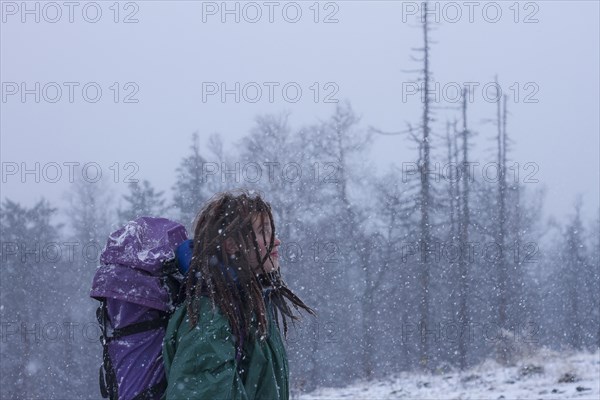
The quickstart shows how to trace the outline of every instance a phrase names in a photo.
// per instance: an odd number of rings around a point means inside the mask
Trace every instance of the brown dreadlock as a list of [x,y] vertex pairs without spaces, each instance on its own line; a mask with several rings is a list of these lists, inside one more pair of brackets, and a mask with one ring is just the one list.
[[[288,306],[286,300],[291,302],[297,312],[300,308],[315,316],[314,310],[303,303],[286,285],[282,279],[279,271],[265,272],[264,265],[274,247],[275,235],[275,228],[270,204],[264,201],[259,194],[252,195],[247,190],[239,189],[232,192],[225,192],[215,195],[203,208],[197,216],[194,231],[193,255],[185,285],[187,304],[187,312],[192,329],[198,322],[198,298],[204,294],[211,299],[213,306],[218,308],[228,319],[239,346],[240,339],[249,334],[246,328],[250,326],[254,314],[258,321],[258,334],[264,339],[267,335],[267,326],[265,302],[263,298],[263,289],[267,289],[268,297],[274,306],[275,318],[279,327],[278,313],[282,313],[285,337],[288,329],[287,318],[294,321],[299,319]],[[268,217],[271,227],[271,237],[268,243],[263,229],[262,233],[264,242],[269,244],[265,256],[261,257],[257,240],[252,223],[256,217],[261,218],[261,225]],[[231,265],[224,243],[227,238],[233,238],[239,249],[234,256]],[[262,273],[257,274],[251,266],[250,257],[253,247]],[[238,280],[233,285],[231,275],[226,270],[233,267]],[[219,268],[219,262],[225,267]]]

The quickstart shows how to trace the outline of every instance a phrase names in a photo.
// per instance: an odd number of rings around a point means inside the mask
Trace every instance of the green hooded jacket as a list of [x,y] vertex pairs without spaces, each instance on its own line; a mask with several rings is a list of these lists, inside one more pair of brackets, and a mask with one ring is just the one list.
[[235,358],[236,352],[234,340],[228,320],[221,312],[213,309],[210,298],[201,296],[199,311],[199,321],[197,327],[190,331],[185,303],[174,312],[167,327],[163,350],[164,363],[168,386],[162,400],[255,400],[289,400],[289,377],[287,356],[279,330],[274,321],[271,302],[265,304],[268,311],[268,337],[262,342],[257,339],[246,339],[243,346],[243,354],[238,364]]

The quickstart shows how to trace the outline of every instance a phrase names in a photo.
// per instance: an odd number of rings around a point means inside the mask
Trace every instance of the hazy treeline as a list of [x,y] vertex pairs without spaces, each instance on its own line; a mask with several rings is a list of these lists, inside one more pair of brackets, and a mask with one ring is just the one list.
[[[2,345],[2,393],[8,398],[97,398],[97,371],[101,354],[94,314],[96,305],[88,296],[100,248],[113,228],[139,215],[165,215],[191,226],[192,219],[208,197],[220,190],[242,186],[261,190],[274,207],[278,235],[281,239],[282,269],[287,283],[320,314],[317,319],[307,317],[291,331],[288,341],[293,390],[307,390],[318,385],[341,385],[357,378],[368,378],[414,368],[443,369],[449,366],[465,367],[490,356],[508,364],[528,349],[543,345],[593,349],[599,347],[599,221],[583,221],[576,203],[570,220],[563,225],[543,223],[539,215],[544,194],[512,179],[503,190],[505,205],[500,223],[499,180],[482,179],[476,174],[468,175],[468,199],[464,198],[463,179],[456,168],[439,169],[443,174],[430,173],[430,244],[425,252],[419,238],[421,223],[419,188],[423,171],[417,162],[391,167],[388,173],[379,176],[362,158],[374,139],[348,105],[339,105],[328,120],[293,131],[284,115],[262,115],[239,144],[237,153],[225,149],[218,135],[212,135],[204,146],[194,134],[189,150],[177,167],[177,177],[169,195],[156,190],[148,180],[129,184],[129,192],[117,203],[105,183],[77,182],[69,193],[69,202],[60,209],[44,200],[29,208],[4,198],[1,207],[2,258],[1,281]],[[438,139],[435,159],[444,164],[461,157],[460,133],[449,127],[448,141]],[[429,256],[428,313],[423,319],[421,268]],[[61,210],[68,216],[69,226],[62,226],[53,221]],[[502,244],[497,239],[499,225],[505,226]],[[469,204],[469,221],[465,222],[465,204]]]

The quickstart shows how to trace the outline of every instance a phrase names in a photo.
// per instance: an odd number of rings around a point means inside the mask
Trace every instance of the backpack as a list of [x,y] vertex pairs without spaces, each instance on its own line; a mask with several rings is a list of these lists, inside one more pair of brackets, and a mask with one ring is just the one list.
[[112,400],[148,400],[159,399],[166,390],[167,385],[162,356],[162,346],[169,317],[184,298],[183,277],[191,258],[191,240],[187,240],[187,233],[183,225],[165,218],[139,217],[109,235],[107,243],[100,256],[100,263],[93,280],[90,296],[101,303],[96,312],[101,331],[100,341],[103,347],[103,358],[99,374],[99,384],[102,397]]

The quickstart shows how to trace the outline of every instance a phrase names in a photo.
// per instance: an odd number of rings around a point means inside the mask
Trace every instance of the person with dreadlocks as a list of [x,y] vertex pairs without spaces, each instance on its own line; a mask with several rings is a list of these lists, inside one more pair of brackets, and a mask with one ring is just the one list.
[[194,228],[193,253],[185,283],[186,300],[172,315],[167,328],[163,350],[163,356],[168,385],[164,398],[170,399],[267,399],[272,400],[289,399],[289,377],[286,351],[280,333],[280,317],[287,338],[288,319],[294,321],[298,319],[288,305],[288,301],[297,310],[302,309],[314,316],[315,311],[303,303],[286,285],[282,279],[279,267],[278,247],[281,243],[277,237],[271,207],[260,195],[241,190],[216,194],[198,214]]

